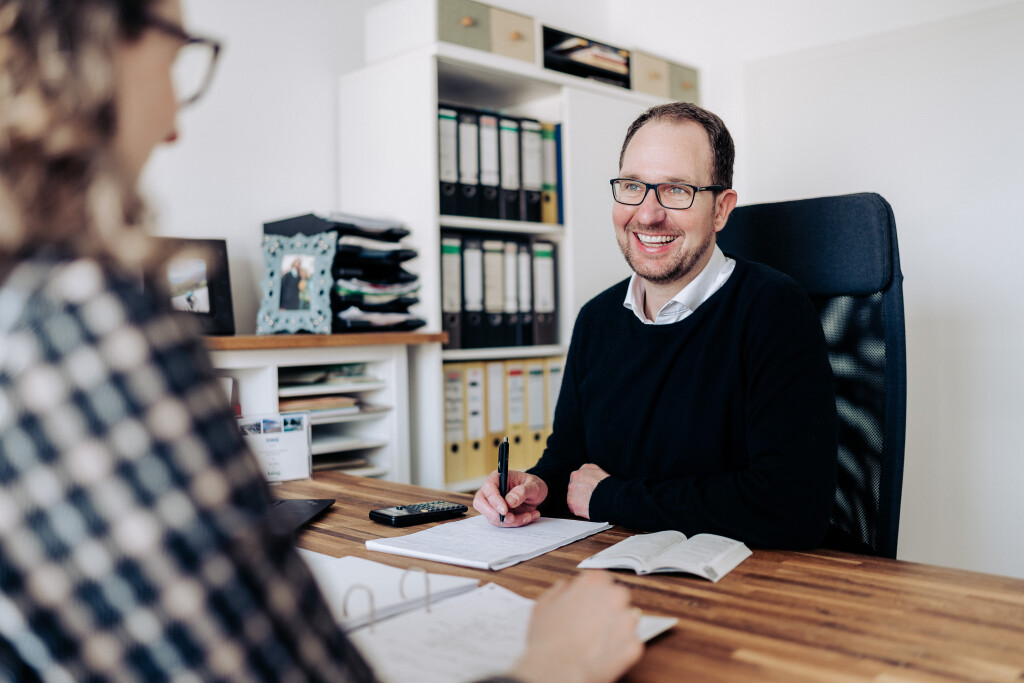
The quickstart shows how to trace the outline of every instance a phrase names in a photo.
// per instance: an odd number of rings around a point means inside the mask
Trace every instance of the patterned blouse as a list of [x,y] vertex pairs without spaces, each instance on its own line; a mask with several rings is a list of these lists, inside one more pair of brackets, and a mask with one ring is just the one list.
[[374,681],[370,668],[336,626],[308,570],[287,539],[269,532],[264,514],[271,496],[254,459],[244,446],[193,321],[142,293],[134,279],[107,271],[91,260],[62,260],[40,256],[21,262],[0,279],[0,680]]

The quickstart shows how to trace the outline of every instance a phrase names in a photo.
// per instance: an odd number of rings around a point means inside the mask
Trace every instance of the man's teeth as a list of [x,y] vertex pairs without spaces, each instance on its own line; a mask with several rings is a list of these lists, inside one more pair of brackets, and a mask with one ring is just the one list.
[[671,235],[651,235],[636,233],[639,240],[646,245],[656,245],[668,243],[674,241],[679,236]]

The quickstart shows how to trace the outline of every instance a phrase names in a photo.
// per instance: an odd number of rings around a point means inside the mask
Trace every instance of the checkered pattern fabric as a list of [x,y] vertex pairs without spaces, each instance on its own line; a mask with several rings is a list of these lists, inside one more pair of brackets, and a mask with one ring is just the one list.
[[218,681],[373,681],[372,672],[337,628],[307,569],[287,539],[269,533],[263,519],[270,495],[255,462],[243,445],[200,340],[190,322],[138,291],[137,285],[88,261],[39,258],[19,263],[0,284],[0,679],[63,681],[135,680]]

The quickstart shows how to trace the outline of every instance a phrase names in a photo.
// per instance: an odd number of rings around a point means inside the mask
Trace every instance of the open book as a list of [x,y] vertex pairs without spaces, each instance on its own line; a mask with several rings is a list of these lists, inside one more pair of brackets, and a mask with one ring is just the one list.
[[[412,610],[377,624],[350,631],[349,636],[373,667],[375,674],[386,683],[446,683],[479,679],[507,671],[525,651],[527,629],[534,601],[490,582],[481,587],[448,599],[431,607],[430,613],[423,609]],[[638,619],[637,636],[645,641],[673,627],[678,622],[675,617],[643,616]]]
[[335,557],[299,548],[299,553],[307,563],[331,610],[336,622],[347,631],[427,604],[436,602],[472,590],[478,586],[478,579],[412,570],[405,570],[353,556]]
[[652,533],[634,535],[586,559],[577,566],[581,568],[615,568],[632,569],[638,574],[661,572],[683,572],[697,575],[716,582],[752,554],[742,542],[711,534],[698,534],[689,539],[681,532],[670,530]]
[[510,528],[492,526],[482,514],[428,528],[424,530],[403,536],[365,541],[367,549],[481,569],[498,570],[532,558],[612,527],[608,523],[542,517],[535,522],[524,527]]

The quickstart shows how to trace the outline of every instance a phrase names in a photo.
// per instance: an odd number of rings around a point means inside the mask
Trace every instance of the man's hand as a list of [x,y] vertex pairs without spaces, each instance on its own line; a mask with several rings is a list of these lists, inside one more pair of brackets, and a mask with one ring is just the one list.
[[589,505],[592,494],[599,482],[610,475],[598,466],[591,463],[587,463],[571,474],[567,492],[567,503],[572,513],[580,517],[590,519],[589,512]]
[[[508,474],[508,492],[503,500],[499,492],[499,477],[496,469],[488,477],[481,489],[476,493],[473,505],[476,510],[486,517],[493,526],[519,527],[536,521],[541,515],[537,508],[547,496],[548,490],[546,483],[537,476],[523,472],[510,470]],[[504,514],[504,522],[500,522],[498,514]]]

